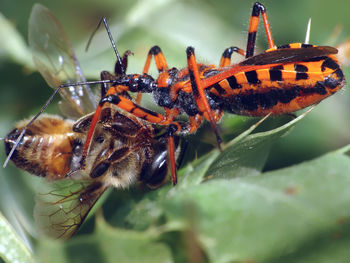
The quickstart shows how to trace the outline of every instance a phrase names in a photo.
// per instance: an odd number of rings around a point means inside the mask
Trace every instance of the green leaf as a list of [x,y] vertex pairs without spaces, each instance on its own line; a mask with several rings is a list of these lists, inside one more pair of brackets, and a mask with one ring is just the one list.
[[261,124],[268,116],[265,117],[228,143],[224,152],[221,153],[213,162],[213,163],[206,172],[206,176],[213,177],[229,178],[245,176],[251,176],[260,174],[261,170],[262,170],[267,159],[270,148],[273,142],[287,133],[295,124],[306,116],[313,108],[313,107],[307,111],[291,121],[275,129],[268,131],[255,134],[248,136],[251,132]]
[[30,263],[34,262],[33,257],[26,244],[19,238],[15,232],[12,227],[0,212],[0,258],[6,262],[17,262]]
[[[182,189],[163,202],[163,207],[166,212],[168,221],[176,221],[187,222],[187,228],[191,227],[195,232],[200,243],[212,262],[298,262],[320,262],[329,259],[328,253],[332,253],[332,262],[346,262],[341,260],[350,257],[350,252],[346,246],[350,240],[350,226],[349,222],[350,214],[350,194],[348,190],[350,186],[350,158],[343,153],[349,151],[350,146],[325,155],[317,159],[287,168],[265,173],[259,176],[235,178],[230,180],[224,179],[218,179],[187,189]],[[305,258],[315,258],[315,261],[305,261]],[[191,206],[191,213],[185,208]],[[193,219],[195,223],[189,224]]]

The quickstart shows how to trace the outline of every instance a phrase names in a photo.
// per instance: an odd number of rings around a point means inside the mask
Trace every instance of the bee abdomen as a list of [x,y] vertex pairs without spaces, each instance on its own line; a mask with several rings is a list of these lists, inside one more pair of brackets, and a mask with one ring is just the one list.
[[[18,167],[34,175],[47,178],[50,180],[57,180],[62,178],[69,172],[72,155],[72,147],[75,133],[72,132],[72,123],[55,116],[45,115],[39,119],[38,122],[29,127],[11,158],[12,162]],[[23,130],[25,121],[19,123],[14,130],[13,130],[5,137],[5,145],[7,156],[14,146],[18,137]]]

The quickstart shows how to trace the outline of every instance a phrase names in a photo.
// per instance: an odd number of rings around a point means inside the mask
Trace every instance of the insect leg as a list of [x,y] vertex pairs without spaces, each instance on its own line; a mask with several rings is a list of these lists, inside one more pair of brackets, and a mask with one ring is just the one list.
[[191,47],[186,48],[188,68],[193,92],[198,107],[199,107],[201,112],[205,112],[207,116],[206,116],[209,121],[216,136],[218,146],[221,150],[220,144],[222,141],[220,137],[218,132],[216,123],[214,118],[213,113],[206,96],[205,91],[202,85],[202,82],[200,78],[198,66],[195,57],[194,53],[194,49],[195,48]]
[[[147,57],[144,67],[143,72],[144,74],[148,74],[150,64],[152,57],[154,57],[155,63],[159,73],[160,72],[161,72],[168,69],[168,66],[164,55],[161,50],[159,46],[153,46],[149,51]],[[136,99],[137,104],[140,104],[142,96],[143,95],[139,92]]]
[[229,66],[231,63],[231,57],[233,52],[235,52],[243,56],[245,56],[246,55],[244,50],[240,48],[236,47],[233,46],[226,49],[225,50],[222,55],[221,57],[219,66],[222,67]]
[[274,47],[275,46],[273,40],[271,32],[266,13],[266,8],[261,3],[257,2],[253,5],[253,7],[252,14],[250,18],[249,26],[248,31],[248,38],[246,52],[246,58],[250,57],[254,55],[254,50],[256,39],[256,35],[258,27],[259,21],[259,17],[260,13],[261,13],[268,41],[269,47],[270,48]]
[[169,68],[168,67],[168,66],[164,55],[161,50],[159,46],[154,46],[149,50],[148,54],[143,71],[143,73],[148,73],[150,64],[152,57],[154,57],[155,63],[159,73],[160,72],[161,72]]
[[172,180],[174,187],[177,183],[177,173],[176,168],[175,151],[176,149],[174,139],[174,134],[177,133],[183,129],[183,127],[180,123],[176,122],[172,123],[173,124],[168,125],[168,158],[170,162],[170,165],[172,177]]

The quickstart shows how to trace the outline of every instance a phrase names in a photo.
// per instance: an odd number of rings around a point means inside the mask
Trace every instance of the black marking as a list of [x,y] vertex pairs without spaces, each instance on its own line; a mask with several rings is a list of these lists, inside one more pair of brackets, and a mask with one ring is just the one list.
[[277,49],[282,49],[291,48],[290,45],[291,44],[284,44],[286,45],[277,46]]
[[195,80],[194,74],[193,70],[189,68],[189,70],[188,68],[191,83],[193,95],[196,97],[199,96],[199,93],[196,81]]
[[254,54],[254,48],[256,36],[256,31],[252,32],[249,32],[248,35],[248,39],[246,53],[246,58],[252,57]]
[[245,71],[245,75],[249,84],[256,84],[260,83],[260,82],[257,76],[257,72],[254,70],[246,72]]
[[158,117],[159,119],[159,114],[148,109],[144,108],[140,106],[134,105],[136,106],[143,111],[149,115],[151,115],[155,117]]
[[159,54],[160,52],[161,54],[161,50],[160,47],[156,45],[157,46],[153,46],[150,50],[149,53],[150,55],[154,55],[154,56]]
[[279,90],[278,95],[278,100],[282,103],[288,103],[298,96],[300,91],[300,87],[298,86],[296,86],[290,89],[283,89]]
[[308,70],[309,69],[305,66],[300,64],[295,64],[294,67],[295,71],[300,72],[307,72]]
[[117,105],[119,104],[121,100],[119,96],[117,95],[109,95],[105,97],[100,100],[99,106],[103,106],[105,102],[111,103]]
[[248,95],[243,96],[245,95],[240,96],[240,100],[242,104],[243,108],[243,109],[251,111],[257,110],[259,101],[259,95],[261,94],[256,94],[252,93]]
[[167,133],[168,137],[173,137],[174,135],[178,130],[178,126],[174,124],[169,124],[171,125],[168,125],[167,129]]
[[339,79],[340,82],[344,80],[344,76],[342,70],[339,68],[333,73],[336,74]]
[[296,80],[306,79],[310,78],[309,77],[307,73],[304,73],[308,71],[308,68],[304,65],[298,64],[294,64],[294,68],[296,72]]
[[258,2],[254,3],[254,4],[252,12],[252,16],[256,17],[259,16],[260,12],[263,13],[267,12],[266,11],[265,7],[261,3]]
[[238,52],[239,50],[239,48],[237,47],[230,47],[226,49],[225,50],[222,55],[223,58],[228,58],[230,59],[232,55],[233,52]]
[[241,87],[241,85],[237,83],[237,81],[235,77],[236,76],[231,75],[233,76],[228,77],[227,80],[232,90],[233,89],[240,89]]
[[188,48],[187,46],[186,52],[188,60],[194,53],[194,48],[190,46]]
[[309,77],[307,73],[305,73],[297,72],[296,75],[296,80],[308,79]]
[[308,44],[306,44],[302,43],[301,46],[301,48],[309,48],[314,47],[314,45]]
[[258,17],[260,13],[259,10],[258,6],[254,5],[253,8],[252,12],[252,16],[257,17]]
[[183,109],[187,115],[192,116],[196,115],[196,114],[200,113],[200,112],[194,99],[194,97],[192,93],[188,93],[180,90],[178,96],[177,102],[177,106],[181,109]]
[[324,86],[324,84],[325,83],[321,82],[318,81],[313,89],[314,89],[315,92],[321,95],[323,95],[327,94],[327,92]]
[[214,84],[211,88],[213,88],[221,95],[226,94],[225,88],[224,90],[219,83]]
[[153,94],[156,102],[159,106],[169,108],[173,108],[174,104],[174,103],[171,98],[170,93],[170,88],[168,87],[157,87],[159,88],[155,89]]
[[324,60],[324,61],[321,66],[321,70],[324,71],[325,71],[326,68],[329,68],[334,70],[339,68],[339,66],[337,62],[332,59],[328,57]]
[[278,103],[278,90],[274,89],[270,91],[269,92],[260,94],[259,99],[260,105],[262,109],[268,109],[274,106]]
[[282,71],[280,70],[283,70],[283,66],[282,65],[278,65],[278,66],[271,67],[269,71],[270,76],[270,80],[273,81],[282,81]]
[[334,89],[337,88],[340,84],[342,82],[337,79],[331,77],[327,77],[326,79],[325,77],[324,84],[325,86],[331,89]]

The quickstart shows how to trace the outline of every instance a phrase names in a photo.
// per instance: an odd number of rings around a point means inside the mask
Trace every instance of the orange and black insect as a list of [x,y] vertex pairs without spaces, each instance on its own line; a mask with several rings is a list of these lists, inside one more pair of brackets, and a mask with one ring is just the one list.
[[[236,114],[252,116],[276,115],[293,112],[319,102],[339,90],[345,83],[345,79],[336,57],[337,49],[333,47],[296,43],[276,47],[273,40],[266,13],[265,7],[257,1],[254,5],[250,20],[247,46],[245,51],[237,47],[230,47],[224,51],[218,68],[214,65],[197,64],[193,47],[188,47],[186,51],[188,67],[183,69],[169,68],[161,50],[157,45],[150,49],[142,74],[134,74],[124,75],[116,79],[101,100],[98,106],[84,146],[84,156],[88,153],[91,138],[94,131],[94,126],[99,119],[101,109],[105,103],[112,103],[138,117],[153,123],[168,125],[168,152],[171,164],[173,183],[176,184],[176,172],[174,158],[174,148],[173,135],[179,133],[194,133],[204,118],[209,121],[217,137],[218,145],[221,141],[216,126],[224,111]],[[127,91],[143,93],[152,93],[156,103],[165,109],[165,115],[151,112],[119,94]],[[254,49],[260,14],[263,21],[269,45],[269,49],[262,53],[254,56]],[[154,79],[148,73],[149,65],[153,56],[159,73],[158,78]],[[247,58],[240,63],[231,65],[231,58],[233,51]],[[176,118],[181,112],[189,115],[189,123],[177,123]]]

